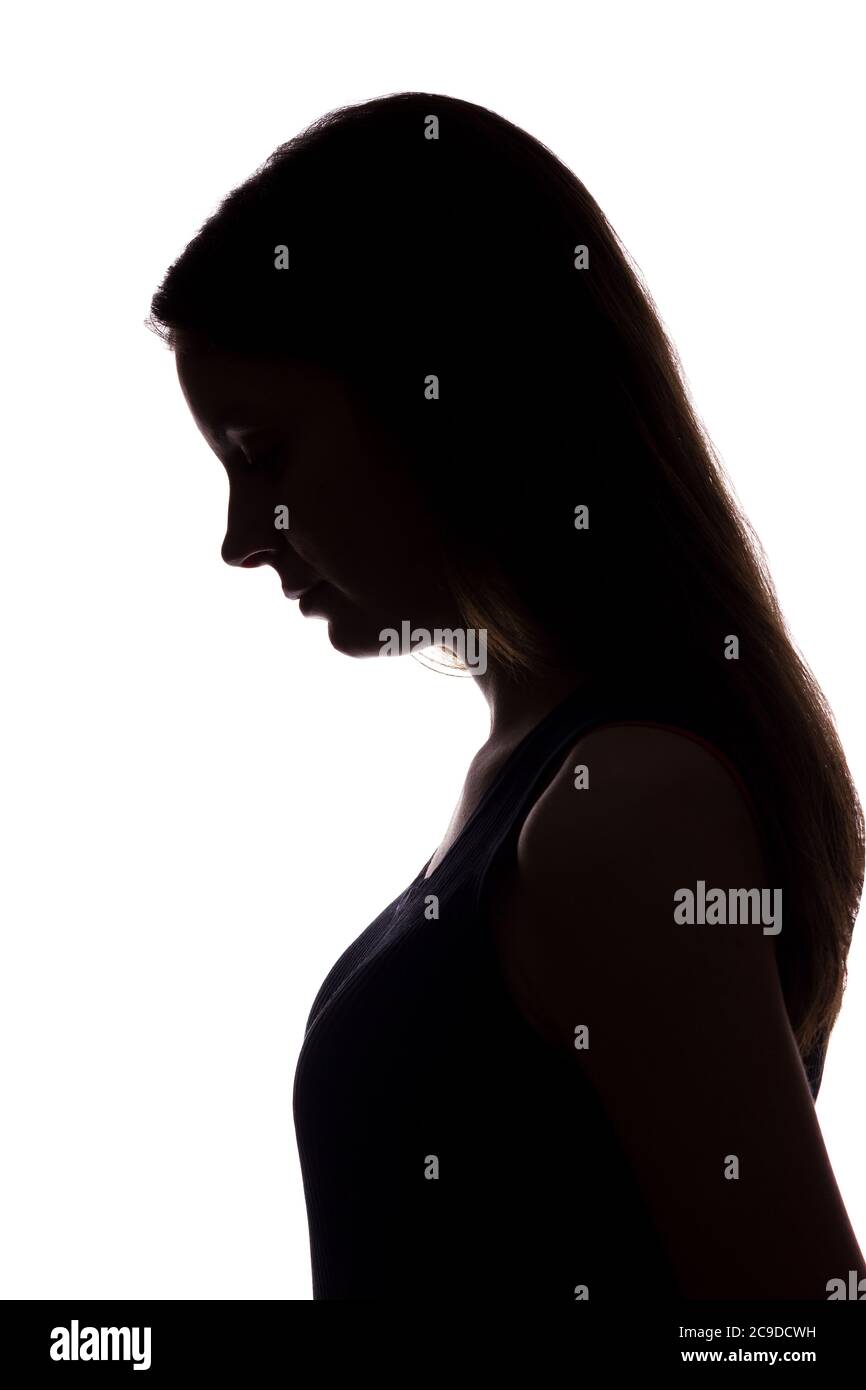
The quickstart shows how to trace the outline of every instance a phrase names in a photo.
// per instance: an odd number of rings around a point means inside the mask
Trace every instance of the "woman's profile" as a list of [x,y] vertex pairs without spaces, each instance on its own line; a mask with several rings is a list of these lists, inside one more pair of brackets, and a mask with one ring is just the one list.
[[533,1298],[613,1304],[639,1298],[829,1299],[866,1270],[824,1146],[814,1104],[845,984],[846,962],[863,883],[863,815],[828,704],[788,632],[760,546],[732,496],[649,293],[603,213],[577,177],[538,140],[481,105],[412,91],[335,110],[280,148],[219,206],[170,269],[152,301],[150,324],[174,350],[180,386],[198,427],[229,475],[231,501],[222,558],[234,566],[271,565],[304,613],[326,619],[331,645],[349,657],[383,656],[433,642],[469,672],[490,706],[490,736],[473,759],[450,826],[415,878],[357,937],[329,972],[312,1004],[294,1079],[294,1116],[310,1229],[314,1299]]

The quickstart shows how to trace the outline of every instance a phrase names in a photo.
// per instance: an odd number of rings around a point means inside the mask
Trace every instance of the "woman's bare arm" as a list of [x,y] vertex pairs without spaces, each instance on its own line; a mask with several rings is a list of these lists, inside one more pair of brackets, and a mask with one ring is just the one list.
[[[527,1013],[570,1052],[597,1091],[624,1148],[687,1298],[827,1298],[827,1283],[865,1265],[834,1177],[783,1000],[770,923],[676,923],[677,889],[772,889],[756,829],[734,780],[714,755],[684,736],[647,726],[606,726],[580,739],[523,824],[518,846],[516,884],[495,927],[504,970]],[[574,766],[588,766],[589,789],[575,789]],[[588,1028],[588,1048],[574,1046],[581,1027]]]

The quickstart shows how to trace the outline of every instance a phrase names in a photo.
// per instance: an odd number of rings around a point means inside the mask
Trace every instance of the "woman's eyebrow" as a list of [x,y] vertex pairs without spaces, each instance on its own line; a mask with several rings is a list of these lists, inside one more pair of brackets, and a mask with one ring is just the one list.
[[242,423],[233,423],[222,424],[221,433],[227,438],[263,432],[267,428],[261,425],[257,425]]
[[286,438],[286,428],[276,423],[261,422],[256,424],[250,423],[243,424],[239,423],[222,425],[221,436],[228,444],[235,447],[246,440],[271,441],[277,442]]

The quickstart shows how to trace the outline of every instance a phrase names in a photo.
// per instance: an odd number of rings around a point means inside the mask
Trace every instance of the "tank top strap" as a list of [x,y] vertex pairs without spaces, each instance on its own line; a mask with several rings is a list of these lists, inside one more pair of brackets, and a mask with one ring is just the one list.
[[557,772],[571,745],[592,729],[604,725],[651,725],[694,739],[720,761],[738,785],[760,834],[760,822],[747,780],[730,755],[724,736],[689,703],[664,691],[636,695],[583,686],[570,693],[518,745],[488,789],[465,832],[465,839],[449,868],[447,855],[441,864],[446,882],[454,873],[471,879],[475,889],[473,897],[476,904],[489,866],[509,842],[515,842],[526,816]]
[[440,885],[447,889],[474,879],[479,887],[488,865],[505,840],[517,832],[530,809],[557,771],[572,742],[595,726],[610,724],[650,724],[692,737],[722,761],[738,785],[759,830],[760,824],[750,786],[749,771],[732,745],[728,719],[715,706],[711,697],[689,698],[686,685],[660,684],[649,688],[623,679],[594,675],[575,687],[524,737],[501,766],[460,835],[427,879],[426,863],[407,893],[422,885]]
[[488,862],[498,851],[504,841],[518,832],[527,814],[557,770],[569,747],[582,735],[597,725],[609,722],[613,716],[610,700],[579,690],[572,693],[543,719],[518,746],[480,804],[478,817],[469,825],[470,871],[480,881]]

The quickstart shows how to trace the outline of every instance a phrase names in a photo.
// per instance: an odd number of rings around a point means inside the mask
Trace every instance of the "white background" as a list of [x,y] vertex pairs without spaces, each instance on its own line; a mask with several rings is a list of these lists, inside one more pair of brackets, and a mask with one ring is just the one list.
[[[336,5],[151,3],[137,8],[89,4],[19,7],[4,46],[3,380],[6,390],[0,559],[4,602],[2,964],[0,971],[0,1296],[11,1298],[310,1298],[308,1235],[291,1113],[293,1070],[314,992],[341,951],[417,872],[443,835],[471,755],[487,734],[487,708],[471,681],[432,673],[414,661],[353,661],[330,649],[325,622],[301,617],[271,570],[232,571],[219,560],[228,484],[187,413],[168,351],[142,325],[160,276],[224,195],[309,121],[335,106],[413,88],[487,104],[541,139],[587,183],[639,264],[682,356],[692,393],[766,550],[793,634],[827,692],[859,790],[866,800],[866,743],[861,676],[863,504],[862,47],[854,6],[746,3]],[[859,926],[850,960],[850,989],[830,1049],[817,1113],[860,1244],[866,1249],[866,1142],[861,1111],[866,1037],[866,928]]]

